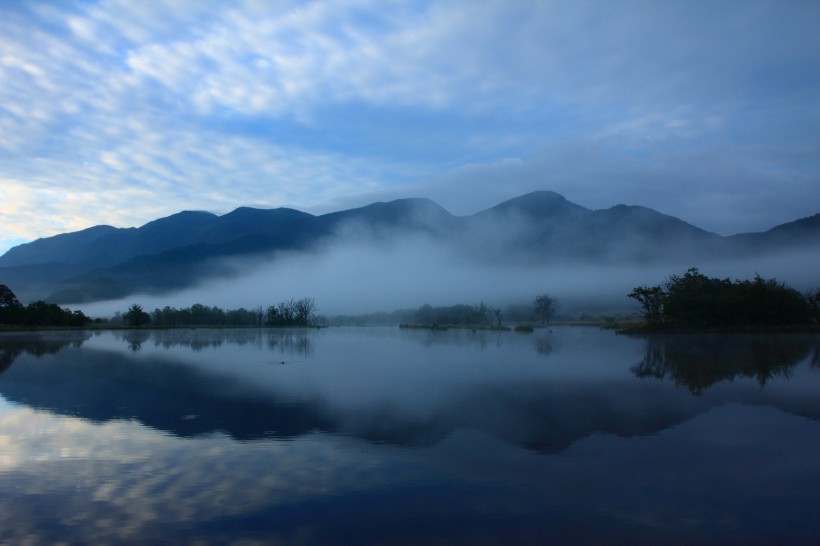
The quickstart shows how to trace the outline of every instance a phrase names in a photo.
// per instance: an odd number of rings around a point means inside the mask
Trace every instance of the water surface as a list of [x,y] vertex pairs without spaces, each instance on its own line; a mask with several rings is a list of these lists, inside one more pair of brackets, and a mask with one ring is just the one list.
[[395,328],[335,328],[318,330],[188,330],[0,334],[0,541],[11,543],[371,543],[543,543],[549,541],[607,543],[812,543],[820,533],[815,507],[820,499],[820,384],[817,336],[799,335],[626,337],[594,328],[555,328],[534,333],[400,330]]

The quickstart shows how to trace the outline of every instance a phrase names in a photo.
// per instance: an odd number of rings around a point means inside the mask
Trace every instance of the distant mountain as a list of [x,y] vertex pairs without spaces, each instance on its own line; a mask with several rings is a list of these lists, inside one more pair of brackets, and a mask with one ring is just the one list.
[[[674,258],[691,252],[694,247],[707,252],[712,252],[720,237],[672,217],[644,207],[621,205],[601,210],[590,210],[568,201],[562,196],[553,192],[543,191],[528,194],[502,203],[468,219],[468,237],[481,230],[481,226],[492,226],[498,233],[497,238],[488,233],[488,238],[508,253],[516,253],[521,260],[538,262],[570,260],[597,263],[628,262],[632,263]],[[486,249],[486,240],[479,244]]]
[[186,211],[153,221],[138,228],[118,228],[101,226],[41,239],[13,248],[0,257],[0,283],[9,285],[24,302],[43,297],[61,304],[122,297],[138,292],[159,292],[186,287],[205,278],[227,274],[226,258],[249,257],[285,251],[300,251],[334,243],[334,237],[367,237],[385,240],[420,235],[429,236],[471,259],[491,263],[541,263],[648,264],[670,259],[689,260],[694,264],[710,257],[742,256],[791,247],[820,246],[820,214],[779,226],[765,232],[722,237],[646,207],[622,205],[595,211],[572,203],[555,192],[539,191],[517,197],[470,216],[456,217],[429,199],[403,199],[317,216],[287,208],[265,210],[243,207],[221,216],[206,212]]
[[0,258],[0,267],[54,263],[77,264],[89,269],[113,266],[139,256],[153,255],[197,244],[221,244],[252,236],[268,236],[290,228],[304,218],[314,218],[309,214],[289,209],[262,210],[247,208],[241,208],[221,217],[207,212],[186,211],[150,222],[139,228],[116,229],[110,226],[97,226],[82,231],[41,239],[12,248]]
[[777,226],[765,232],[759,233],[747,233],[731,236],[727,238],[733,245],[746,251],[774,250],[785,248],[804,246],[817,247],[820,240],[820,213],[812,216]]

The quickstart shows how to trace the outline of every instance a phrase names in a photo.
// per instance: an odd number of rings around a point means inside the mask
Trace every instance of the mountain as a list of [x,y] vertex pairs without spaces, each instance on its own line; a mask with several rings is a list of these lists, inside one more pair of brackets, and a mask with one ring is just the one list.
[[252,236],[269,236],[279,231],[286,230],[304,218],[313,218],[309,214],[289,209],[262,210],[247,208],[241,208],[221,217],[207,212],[186,211],[150,222],[139,228],[116,229],[110,226],[98,226],[81,231],[42,239],[10,249],[6,254],[0,257],[0,267],[54,263],[78,264],[90,269],[116,265],[138,256],[154,255],[196,244],[221,244]]
[[486,249],[488,240],[495,241],[495,245],[517,255],[520,260],[535,262],[572,260],[588,263],[606,263],[621,262],[640,263],[673,258],[688,254],[694,247],[711,252],[721,238],[678,219],[644,207],[621,205],[601,210],[590,210],[568,201],[562,196],[553,192],[543,191],[528,194],[512,199],[475,215],[468,220],[468,237],[480,231],[482,226],[503,227],[495,236],[487,233],[480,245]]
[[728,238],[734,245],[748,252],[755,250],[777,250],[785,247],[808,246],[816,247],[820,238],[820,213],[815,215],[777,226],[765,232],[759,233],[747,233],[735,235]]
[[230,271],[227,259],[269,255],[285,251],[301,251],[335,243],[337,237],[363,238],[386,241],[411,236],[428,236],[473,260],[489,263],[538,263],[649,264],[671,259],[699,262],[710,257],[747,256],[764,251],[803,246],[820,246],[820,214],[776,227],[766,232],[722,237],[646,207],[621,205],[592,211],[549,191],[538,191],[517,197],[470,216],[456,217],[429,199],[401,199],[317,216],[287,208],[269,209],[240,208],[221,216],[206,212],[186,211],[152,221],[136,229],[101,226],[41,239],[13,248],[0,257],[0,283],[9,285],[23,301],[44,298],[61,304],[122,297],[135,292],[159,292],[183,288],[209,277],[224,275]]

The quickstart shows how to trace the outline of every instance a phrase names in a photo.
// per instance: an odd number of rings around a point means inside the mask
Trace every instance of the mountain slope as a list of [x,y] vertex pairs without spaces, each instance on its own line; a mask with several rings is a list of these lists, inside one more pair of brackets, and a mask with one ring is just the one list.
[[0,257],[0,267],[7,267],[53,263],[85,263],[89,261],[96,261],[94,257],[107,245],[105,240],[123,230],[105,225],[91,227],[81,231],[62,234],[51,237],[39,239],[30,243],[20,245],[13,248]]
[[535,262],[572,260],[591,263],[642,262],[673,257],[691,252],[695,247],[708,252],[714,252],[720,237],[675,218],[644,207],[617,205],[608,209],[590,210],[568,201],[562,196],[554,192],[543,191],[530,193],[502,203],[467,219],[465,240],[474,237],[476,233],[483,233],[482,239],[476,247],[487,253],[488,245],[498,250],[502,249],[524,261]]
[[594,211],[578,205],[551,191],[538,191],[514,198],[471,216],[456,217],[429,199],[402,199],[316,216],[291,209],[257,209],[242,207],[224,215],[186,211],[150,222],[141,227],[124,229],[102,226],[42,239],[13,248],[0,258],[0,282],[11,286],[23,301],[50,296],[51,301],[66,303],[121,297],[138,292],[159,292],[187,287],[203,279],[228,273],[227,259],[309,249],[321,244],[334,245],[338,237],[379,239],[388,243],[413,235],[423,235],[476,261],[500,264],[531,263],[646,264],[674,258],[695,263],[717,256],[747,256],[756,252],[806,245],[820,246],[820,214],[776,227],[766,232],[723,237],[703,230],[681,220],[644,207],[623,205]]
[[772,250],[785,247],[802,246],[816,246],[820,240],[820,213],[815,215],[777,226],[765,232],[759,233],[745,233],[727,237],[733,244],[747,253],[756,250]]

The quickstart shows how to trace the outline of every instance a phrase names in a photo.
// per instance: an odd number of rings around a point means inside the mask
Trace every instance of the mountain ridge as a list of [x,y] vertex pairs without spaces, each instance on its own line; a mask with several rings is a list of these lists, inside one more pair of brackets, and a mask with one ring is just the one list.
[[125,296],[136,291],[155,292],[183,288],[207,277],[227,274],[224,259],[312,249],[321,243],[333,244],[334,236],[347,232],[349,237],[374,237],[384,239],[420,234],[448,244],[472,259],[492,263],[544,263],[577,262],[606,265],[617,263],[648,264],[671,258],[699,260],[711,256],[745,256],[760,251],[795,246],[817,245],[820,240],[820,214],[776,226],[764,232],[740,234],[726,237],[712,233],[679,219],[646,207],[621,204],[605,209],[589,209],[571,202],[558,193],[542,190],[515,197],[472,215],[456,216],[428,198],[411,198],[372,203],[366,206],[317,215],[288,208],[261,209],[243,206],[223,215],[200,211],[184,211],[146,223],[141,227],[119,228],[104,225],[45,238],[14,247],[0,257],[0,282],[11,286],[21,299],[44,298],[59,303],[73,303]]

